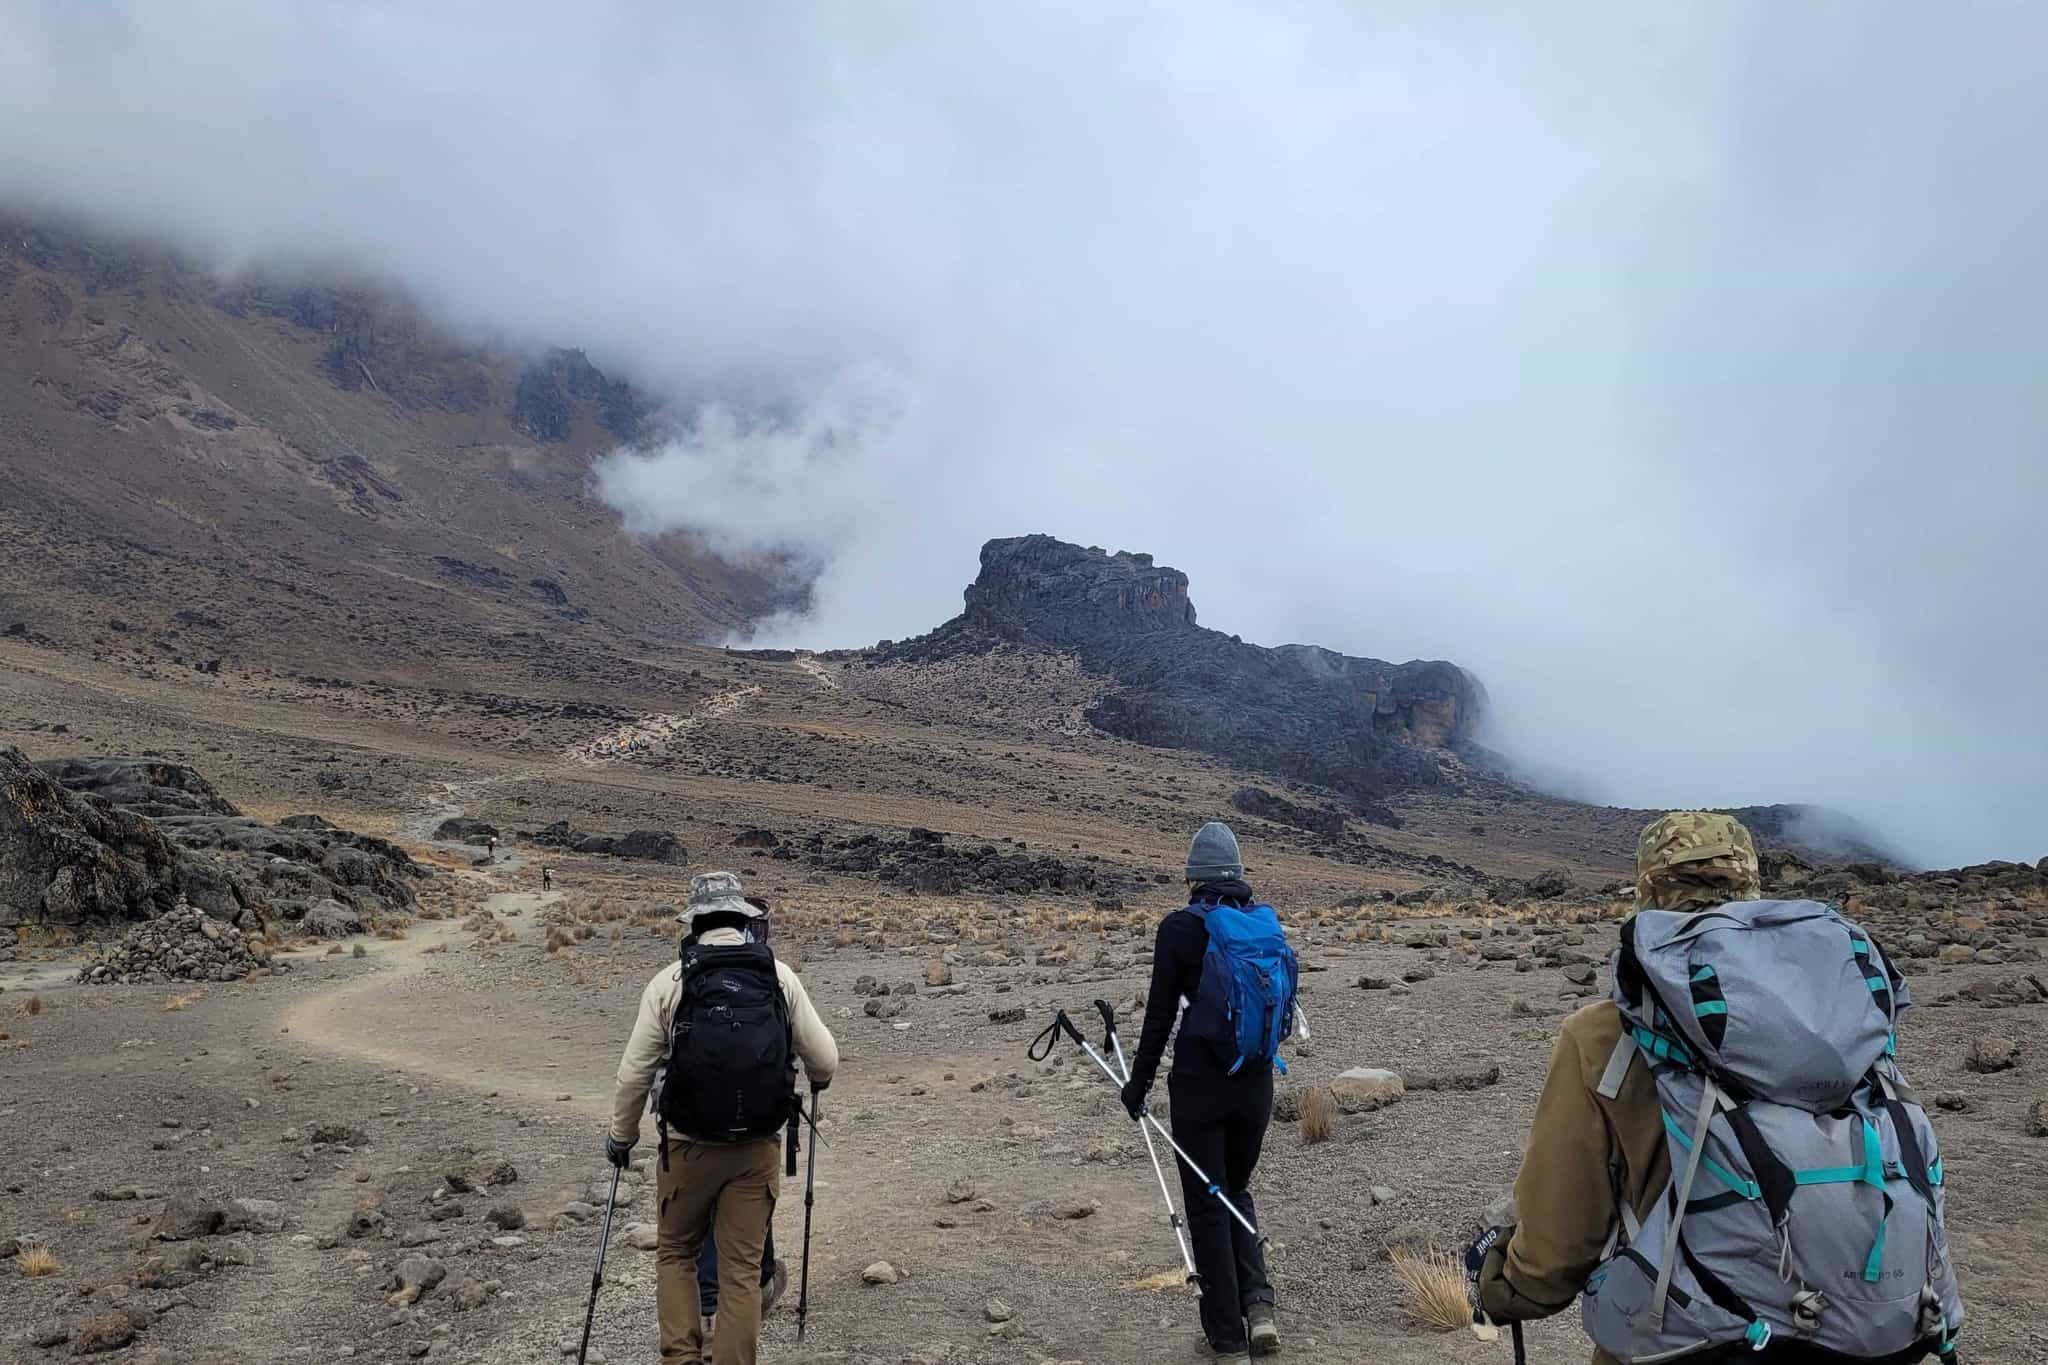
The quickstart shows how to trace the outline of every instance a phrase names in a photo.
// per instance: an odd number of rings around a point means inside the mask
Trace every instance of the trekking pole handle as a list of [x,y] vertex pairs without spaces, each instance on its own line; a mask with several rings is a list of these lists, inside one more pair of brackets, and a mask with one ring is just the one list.
[[1086,1046],[1085,1040],[1074,1025],[1065,1010],[1057,1011],[1054,1019],[1027,1049],[1027,1058],[1034,1062],[1043,1062],[1048,1058],[1062,1035],[1069,1037],[1076,1043]]
[[785,1176],[793,1178],[798,1172],[799,1130],[802,1111],[799,1105],[787,1121],[785,1139]]
[[1110,1048],[1116,1037],[1115,1011],[1110,1002],[1104,999],[1097,999],[1094,1003],[1095,1007],[1101,1014],[1105,1030],[1105,1048]]

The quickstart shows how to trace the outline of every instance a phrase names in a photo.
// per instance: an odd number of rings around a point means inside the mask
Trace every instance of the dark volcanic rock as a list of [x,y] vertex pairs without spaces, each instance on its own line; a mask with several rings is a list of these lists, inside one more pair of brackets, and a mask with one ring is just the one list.
[[179,851],[148,821],[95,797],[70,793],[13,747],[0,747],[0,927],[42,922],[72,924],[91,921],[148,919],[176,905],[185,868]]
[[275,828],[239,814],[198,772],[150,758],[74,758],[31,764],[16,750],[0,750],[0,926],[27,921],[75,923],[151,919],[185,902],[216,918],[251,927],[266,915],[296,919],[320,901],[334,900],[366,913],[406,913],[416,904],[410,881],[425,875],[402,850],[384,840],[340,830],[318,816],[298,816]]
[[637,830],[619,834],[595,833],[579,830],[563,819],[539,831],[522,832],[520,838],[541,846],[594,855],[634,859],[680,865],[687,862],[688,851],[672,832],[665,831]]
[[1345,829],[1344,812],[1324,807],[1301,806],[1257,787],[1246,786],[1236,789],[1231,798],[1233,808],[1245,814],[1301,829],[1331,840],[1341,839]]
[[71,792],[93,795],[136,814],[153,818],[177,815],[240,815],[205,778],[187,766],[148,758],[80,757],[40,761],[37,766]]
[[806,863],[820,870],[866,876],[921,894],[951,895],[970,890],[1019,894],[1043,892],[1093,892],[1107,885],[1103,874],[1091,865],[1066,862],[1049,856],[1002,852],[991,844],[962,849],[946,845],[944,833],[915,828],[900,840],[867,833],[841,840],[830,840],[823,832],[812,835],[802,846]]
[[1117,684],[1088,715],[1096,727],[1139,743],[1207,752],[1239,765],[1315,783],[1361,799],[1447,784],[1446,753],[1466,741],[1484,704],[1484,692],[1472,676],[1448,662],[1414,662],[1398,665],[1307,646],[1260,647],[1197,625],[1186,576],[1141,554],[1108,554],[1039,535],[987,543],[981,554],[981,574],[966,591],[966,612],[929,635],[882,649],[885,658],[921,661],[985,653],[1004,645],[1073,653],[1087,669]]
[[498,828],[482,820],[466,817],[455,817],[443,821],[434,830],[433,837],[436,841],[451,842],[483,842],[500,834]]

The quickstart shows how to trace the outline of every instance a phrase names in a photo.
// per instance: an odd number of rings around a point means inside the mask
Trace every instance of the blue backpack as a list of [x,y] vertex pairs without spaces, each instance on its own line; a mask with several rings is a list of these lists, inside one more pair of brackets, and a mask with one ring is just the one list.
[[1241,909],[1223,904],[1187,906],[1207,927],[1208,940],[1197,997],[1189,1007],[1182,1031],[1212,1043],[1235,1058],[1229,1070],[1233,1075],[1249,1061],[1269,1062],[1284,1075],[1287,1069],[1278,1047],[1293,1030],[1299,966],[1274,909],[1261,903]]

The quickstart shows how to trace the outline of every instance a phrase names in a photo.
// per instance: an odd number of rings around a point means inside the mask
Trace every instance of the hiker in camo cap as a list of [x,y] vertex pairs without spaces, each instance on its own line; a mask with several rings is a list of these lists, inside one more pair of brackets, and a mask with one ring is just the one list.
[[1637,845],[1636,908],[1676,909],[1688,904],[1715,904],[1756,899],[1761,893],[1760,864],[1751,834],[1741,823],[1729,815],[1707,811],[1681,811],[1668,814],[1644,828]]
[[[1550,1316],[1569,1308],[1605,1255],[1611,1233],[1620,1223],[1618,1196],[1627,1198],[1639,1218],[1647,1218],[1670,1178],[1659,1093],[1646,1067],[1631,1067],[1612,1100],[1597,1091],[1624,1027],[1619,1008],[1609,999],[1576,1011],[1563,1023],[1514,1189],[1515,1223],[1498,1238],[1478,1269],[1479,1306],[1497,1322],[1517,1322]],[[1759,864],[1752,835],[1737,819],[1717,812],[1679,811],[1658,818],[1641,831],[1637,851],[1636,908],[1669,910],[1753,900],[1761,895]],[[1617,1365],[1612,1356],[1595,1349],[1594,1365]]]

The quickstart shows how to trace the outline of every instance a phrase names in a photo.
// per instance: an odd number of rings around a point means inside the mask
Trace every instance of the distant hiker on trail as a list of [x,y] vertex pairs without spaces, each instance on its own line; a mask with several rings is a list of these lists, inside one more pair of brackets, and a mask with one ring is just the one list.
[[541,884],[544,890],[552,888],[552,878],[551,871],[544,863],[540,869]]
[[794,971],[776,960],[763,939],[765,913],[743,897],[740,879],[727,871],[695,876],[685,911],[680,961],[657,972],[644,991],[635,1024],[621,1061],[606,1156],[616,1167],[628,1165],[657,1071],[666,1071],[654,1104],[662,1134],[658,1178],[657,1302],[663,1363],[694,1365],[704,1358],[704,1329],[695,1264],[708,1234],[718,1244],[719,1320],[709,1359],[716,1365],[753,1365],[757,1358],[764,1251],[782,1176],[780,1135],[795,1111],[795,1061],[801,1058],[813,1095],[827,1087],[838,1064],[838,1048]]
[[[1212,998],[1221,988],[1203,975],[1211,938],[1205,916],[1217,905],[1243,909],[1256,904],[1233,832],[1224,823],[1210,822],[1195,835],[1185,864],[1190,905],[1168,914],[1159,926],[1142,1034],[1121,1099],[1134,1119],[1142,1114],[1182,1003],[1187,1003],[1168,1076],[1172,1134],[1190,1156],[1218,1180],[1228,1197],[1249,1220],[1257,1221],[1249,1186],[1271,1118],[1274,1098],[1273,1067],[1269,1061],[1240,1065],[1240,1053],[1203,1026],[1209,1012],[1220,1017],[1228,1001]],[[1207,1345],[1218,1360],[1238,1361],[1279,1350],[1274,1295],[1260,1245],[1183,1165],[1181,1179],[1192,1252],[1201,1284],[1200,1318]]]
[[496,860],[498,849],[498,839],[496,835],[492,835],[487,837],[487,854],[490,860],[494,862]]
[[1581,1009],[1564,1021],[1515,1185],[1515,1210],[1467,1253],[1480,1308],[1495,1321],[1519,1322],[1560,1312],[1581,1296],[1597,1365],[1668,1359],[1856,1362],[1952,1361],[1963,1313],[1943,1230],[1943,1172],[1932,1129],[1893,1060],[1897,1021],[1911,1003],[1905,981],[1867,932],[1817,901],[1762,901],[1758,859],[1750,832],[1730,816],[1678,811],[1648,825],[1638,843],[1637,912],[1621,928],[1613,999]]

